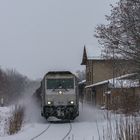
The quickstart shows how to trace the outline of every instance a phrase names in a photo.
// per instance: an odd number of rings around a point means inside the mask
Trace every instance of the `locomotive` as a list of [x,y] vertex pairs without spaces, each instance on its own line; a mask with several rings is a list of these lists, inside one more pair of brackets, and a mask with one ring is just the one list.
[[68,71],[51,71],[46,74],[41,82],[41,88],[40,86],[41,94],[41,115],[47,119],[52,116],[62,120],[74,120],[79,114],[79,103],[78,88],[78,84],[77,79],[75,75]]

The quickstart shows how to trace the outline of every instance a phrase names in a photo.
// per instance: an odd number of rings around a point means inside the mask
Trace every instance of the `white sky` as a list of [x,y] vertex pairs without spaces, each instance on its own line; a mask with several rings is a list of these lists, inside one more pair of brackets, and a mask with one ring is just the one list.
[[105,23],[105,15],[110,13],[110,3],[114,4],[117,0],[0,0],[0,66],[3,68],[11,68],[15,69],[21,73],[33,79],[42,78],[45,73],[49,70],[68,70],[75,71],[83,68],[80,65],[82,57],[82,53],[84,44],[93,45],[93,51],[96,56],[100,54],[100,49],[96,39],[93,37],[94,33],[94,29],[97,24]]

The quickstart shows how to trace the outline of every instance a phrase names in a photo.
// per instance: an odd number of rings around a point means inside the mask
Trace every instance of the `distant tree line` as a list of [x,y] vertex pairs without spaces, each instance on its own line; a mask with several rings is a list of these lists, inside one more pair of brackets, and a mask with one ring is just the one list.
[[3,97],[4,103],[5,104],[9,104],[19,99],[23,94],[23,93],[25,90],[29,85],[30,80],[25,76],[24,76],[16,71],[14,70],[7,70],[5,71],[0,68],[0,99],[2,99]]

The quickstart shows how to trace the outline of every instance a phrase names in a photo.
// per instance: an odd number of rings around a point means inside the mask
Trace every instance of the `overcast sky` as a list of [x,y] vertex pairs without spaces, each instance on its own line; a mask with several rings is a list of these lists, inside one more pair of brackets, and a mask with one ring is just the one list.
[[93,45],[93,51],[96,56],[100,54],[100,46],[97,42],[97,39],[93,38],[95,28],[97,24],[105,23],[105,15],[110,13],[110,3],[114,4],[117,0],[0,0],[0,66],[5,69],[6,68],[15,69],[21,73],[33,79],[42,78],[47,71],[52,70],[69,70],[74,71],[84,68],[80,66],[84,44]]

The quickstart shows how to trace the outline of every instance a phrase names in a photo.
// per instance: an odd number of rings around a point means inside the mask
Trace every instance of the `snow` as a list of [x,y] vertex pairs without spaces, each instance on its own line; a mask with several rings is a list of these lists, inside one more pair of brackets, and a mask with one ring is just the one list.
[[[135,79],[137,80],[127,79],[128,78],[135,75],[137,73],[133,73],[131,74],[127,74],[117,77],[109,79],[95,83],[87,86],[84,88],[88,88],[97,86],[105,84],[109,84],[111,86],[115,88],[126,88],[135,87],[139,87],[139,80]],[[114,83],[114,87],[113,85]]]
[[[128,88],[135,87],[139,87],[139,80],[119,80],[115,79],[114,82],[114,87],[117,88]],[[109,83],[113,85],[113,80],[110,80]]]
[[83,80],[77,84],[80,84],[78,85],[86,83],[86,80]]
[[138,79],[132,80],[134,79],[127,79],[129,78],[135,75],[136,75],[136,73],[132,73],[130,74],[126,74],[119,77],[117,77],[113,79],[109,79],[110,86],[111,84],[112,86],[114,82],[114,87],[117,88],[126,88],[135,87],[139,87],[139,80]]
[[7,124],[8,126],[7,122],[8,124],[8,119],[11,115],[12,114],[13,106],[9,106],[11,107],[0,107],[0,136],[8,135],[7,134]]
[[85,88],[88,88],[97,86],[109,83],[109,80],[104,80],[106,81],[97,82],[97,83],[86,86]]
[[[92,140],[93,138],[96,140],[98,140],[99,139],[98,132],[99,134],[98,129],[102,131],[100,132],[101,134],[104,126],[105,126],[106,122],[104,118],[104,112],[103,110],[99,110],[88,105],[83,104],[82,106],[80,103],[80,115],[71,123],[72,125],[72,130],[66,139],[67,140]],[[26,116],[26,118],[22,128],[20,132],[14,135],[10,136],[6,135],[4,131],[4,120],[8,118],[6,117],[9,117],[11,111],[11,107],[2,107],[1,106],[0,111],[1,120],[3,120],[0,126],[0,139],[5,140],[18,140],[16,139],[23,140],[30,140],[34,137],[39,134],[45,129],[49,126],[50,122],[46,121],[43,117],[42,119],[38,114],[35,113],[40,113],[38,109],[36,111],[32,112],[30,112],[29,116]],[[54,140],[61,140],[69,130],[69,123],[59,123],[53,122],[45,133],[35,139],[38,140],[47,140],[45,139]],[[30,106],[28,105],[29,110],[34,107],[32,105]],[[32,119],[33,115],[34,117],[32,121]],[[36,120],[35,118],[36,116]]]

